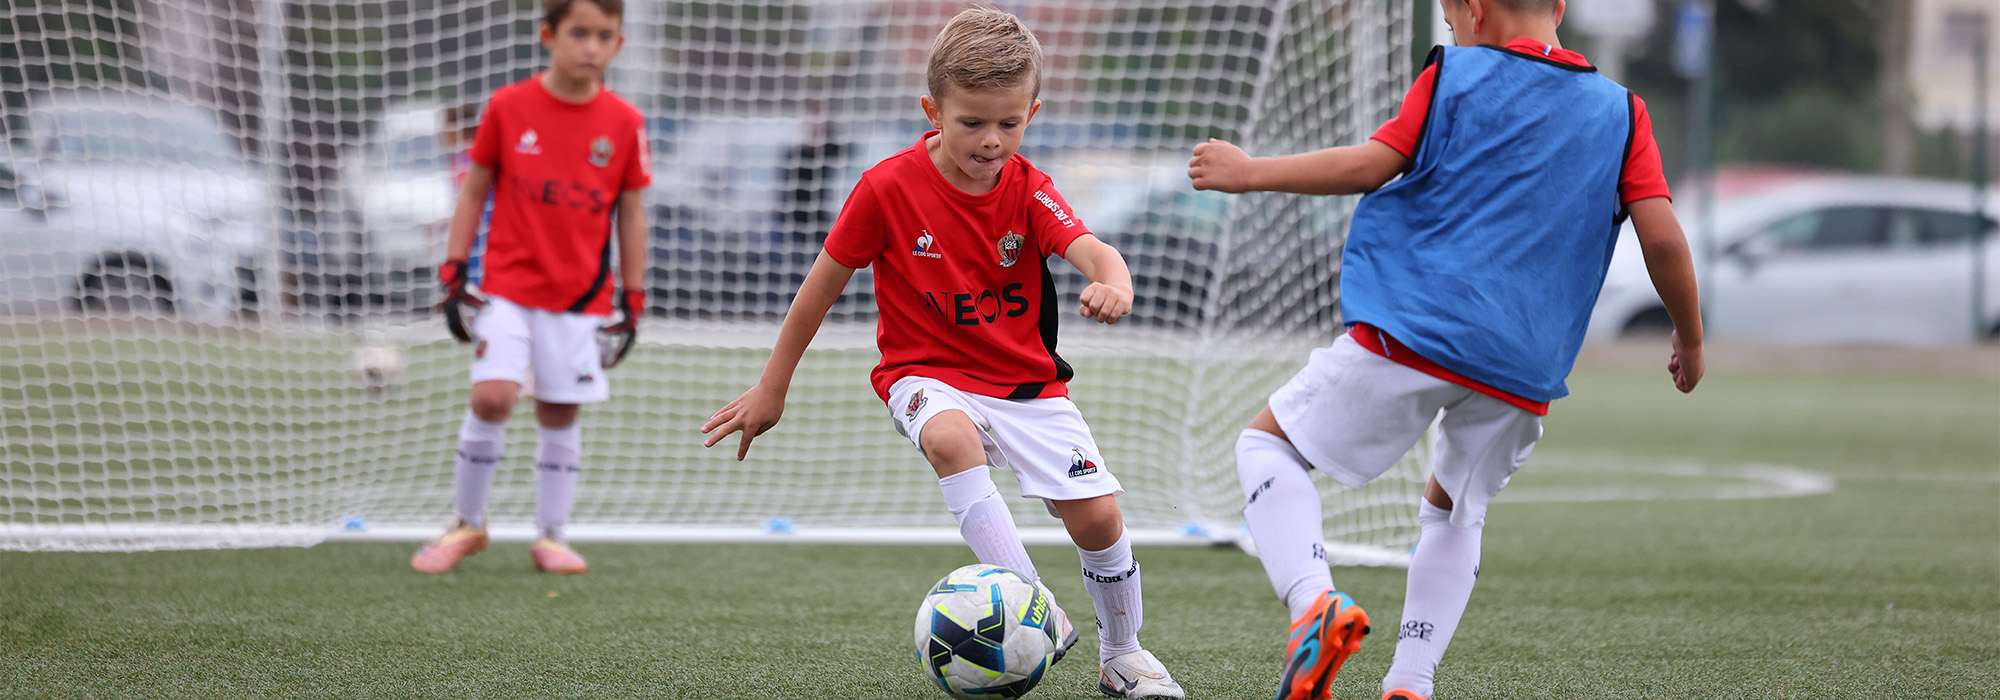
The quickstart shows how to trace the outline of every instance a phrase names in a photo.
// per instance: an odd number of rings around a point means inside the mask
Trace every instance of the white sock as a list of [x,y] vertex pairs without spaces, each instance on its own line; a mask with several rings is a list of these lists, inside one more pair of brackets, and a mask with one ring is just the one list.
[[1246,500],[1244,515],[1259,556],[1276,594],[1289,609],[1293,621],[1304,615],[1321,593],[1334,588],[1325,555],[1321,502],[1311,480],[1309,463],[1288,441],[1262,430],[1244,429],[1236,445],[1239,478]]
[[1100,663],[1141,649],[1136,636],[1143,623],[1143,600],[1141,592],[1140,569],[1132,554],[1128,534],[1121,532],[1119,539],[1105,550],[1091,551],[1078,547],[1086,588],[1093,600],[1100,633]]
[[981,563],[1008,568],[1038,582],[1039,576],[1023,545],[1011,514],[1002,500],[990,475],[990,466],[982,466],[938,479],[948,508],[959,523],[962,536]]
[[1451,511],[1424,502],[1420,506],[1421,535],[1409,568],[1405,606],[1392,666],[1383,682],[1384,692],[1402,688],[1426,697],[1431,696],[1434,673],[1462,617],[1478,574],[1483,520],[1461,528],[1450,523]]
[[580,421],[563,428],[540,427],[535,465],[538,489],[537,524],[542,536],[560,540],[574,503],[581,456],[581,434]]
[[457,450],[454,481],[456,514],[459,519],[476,527],[485,526],[485,510],[495,470],[503,455],[505,444],[505,422],[489,422],[481,420],[469,408],[462,423]]

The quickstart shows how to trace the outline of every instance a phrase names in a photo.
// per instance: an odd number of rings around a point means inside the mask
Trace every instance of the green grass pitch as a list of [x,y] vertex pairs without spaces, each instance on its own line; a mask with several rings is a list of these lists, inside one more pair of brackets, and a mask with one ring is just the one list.
[[[1961,376],[1714,371],[1694,396],[1674,396],[1662,370],[1583,370],[1571,381],[1576,395],[1555,405],[1541,448],[1488,516],[1481,582],[1437,680],[1439,698],[2000,698],[2000,380]],[[409,544],[329,544],[311,548],[126,554],[0,554],[0,697],[411,697],[942,698],[918,673],[909,629],[926,586],[971,556],[960,547],[587,545],[591,574],[559,579],[530,572],[525,544],[499,544],[444,576],[408,572]],[[1194,698],[1264,698],[1273,692],[1285,621],[1255,560],[1231,550],[1141,548],[1148,605],[1143,642],[1166,662]],[[1341,568],[1334,578],[1374,616],[1376,632],[1336,680],[1334,698],[1374,698],[1390,660],[1403,589],[1402,571]],[[1597,501],[1547,497],[1611,485],[1714,486],[1751,463],[1789,467],[1832,477],[1832,491],[1790,498],[1725,500],[1704,496]],[[1090,613],[1071,549],[1035,548],[1033,556],[1086,635],[1075,657],[1054,669],[1031,698],[1096,698]],[[1706,478],[1645,465],[1699,465]]]

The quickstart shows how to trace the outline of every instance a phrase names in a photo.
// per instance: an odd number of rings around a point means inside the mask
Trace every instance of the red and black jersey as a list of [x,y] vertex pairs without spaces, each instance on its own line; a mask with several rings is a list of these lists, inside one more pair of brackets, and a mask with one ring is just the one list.
[[1089,233],[1044,174],[1018,153],[1008,161],[995,188],[982,195],[971,195],[948,183],[932,162],[925,145],[933,132],[867,171],[847,201],[825,244],[832,259],[854,269],[873,265],[879,316],[877,337],[882,359],[871,375],[874,388],[886,402],[890,385],[906,376],[931,377],[973,394],[1018,399],[1066,396],[1071,370],[1056,352],[1058,307],[1046,257],[1063,254],[1077,237]]
[[613,217],[620,194],[650,184],[650,160],[641,113],[605,87],[586,103],[567,103],[548,92],[538,76],[498,89],[488,102],[470,152],[471,159],[494,172],[493,213],[484,260],[483,290],[526,307],[606,316],[611,312]]

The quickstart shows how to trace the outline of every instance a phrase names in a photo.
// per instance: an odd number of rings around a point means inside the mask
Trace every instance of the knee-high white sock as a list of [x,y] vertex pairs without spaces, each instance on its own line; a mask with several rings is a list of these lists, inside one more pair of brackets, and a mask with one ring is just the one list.
[[462,424],[457,448],[454,481],[456,514],[459,519],[476,527],[485,526],[485,510],[495,470],[503,454],[505,445],[505,423],[483,421],[468,408]]
[[1011,514],[1002,500],[990,475],[990,466],[982,466],[938,479],[948,508],[958,521],[962,536],[981,563],[1009,568],[1038,582],[1039,576],[1023,545]]
[[1309,463],[1285,440],[1262,430],[1248,429],[1241,432],[1236,446],[1239,480],[1246,499],[1244,515],[1258,553],[1276,594],[1289,609],[1293,620],[1303,615],[1322,592],[1334,588],[1325,555],[1321,502],[1311,480]]
[[1450,511],[1425,502],[1420,507],[1421,536],[1409,568],[1405,606],[1392,666],[1383,682],[1384,692],[1403,688],[1427,697],[1431,695],[1434,673],[1464,613],[1479,570],[1482,521],[1461,527],[1450,524]]
[[540,427],[535,466],[538,490],[537,524],[542,536],[560,540],[574,503],[581,456],[581,428],[579,421],[563,428]]
[[1128,535],[1123,532],[1111,547],[1098,551],[1091,551],[1078,547],[1086,588],[1093,600],[1100,633],[1100,663],[1140,649],[1137,637],[1143,622],[1143,600],[1141,592],[1140,569],[1132,554]]

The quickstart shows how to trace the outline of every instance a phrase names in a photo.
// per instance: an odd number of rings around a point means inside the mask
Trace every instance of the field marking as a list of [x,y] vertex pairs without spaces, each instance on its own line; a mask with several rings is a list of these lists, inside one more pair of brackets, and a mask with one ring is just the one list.
[[1673,500],[1737,500],[1799,497],[1833,492],[1839,479],[1827,474],[1790,466],[1755,463],[1713,465],[1688,459],[1643,460],[1599,454],[1567,454],[1551,459],[1530,459],[1523,471],[1533,475],[1546,472],[1593,472],[1675,477],[1695,482],[1669,485],[1651,484],[1592,486],[1543,486],[1528,484],[1505,490],[1498,500],[1516,503],[1582,503]]

